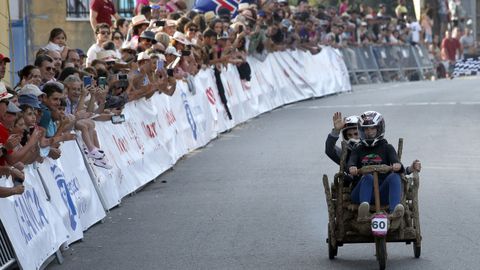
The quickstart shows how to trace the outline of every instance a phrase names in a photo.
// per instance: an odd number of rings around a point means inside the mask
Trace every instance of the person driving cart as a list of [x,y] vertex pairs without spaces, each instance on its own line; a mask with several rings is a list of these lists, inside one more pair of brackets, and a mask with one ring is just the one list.
[[[384,137],[385,131],[385,121],[382,115],[375,111],[366,111],[359,117],[358,126],[358,131],[360,138],[360,143],[351,152],[347,165],[349,169],[349,173],[354,177],[358,175],[358,170],[364,166],[371,165],[379,165],[384,164],[392,166],[392,172],[388,174],[379,174],[379,185],[381,205],[389,205],[389,212],[392,219],[400,219],[404,214],[404,206],[400,203],[402,190],[400,173],[406,172],[403,166],[400,162],[397,153],[392,145],[388,143]],[[353,189],[351,195],[351,199],[353,203],[359,204],[358,213],[358,221],[368,221],[370,210],[370,203],[374,203],[373,188],[373,178],[372,174],[366,174],[361,177],[359,182]]]
[[[357,127],[359,117],[355,115],[350,116],[343,118],[341,112],[335,112],[333,116],[333,130],[329,133],[325,142],[325,154],[333,161],[337,164],[340,165],[342,149],[335,145],[341,135],[343,141],[346,142],[347,148],[346,161],[348,161],[352,149],[356,147],[360,140]],[[417,159],[412,162],[413,163],[404,170],[407,175],[415,171],[420,172],[421,168],[421,162]],[[351,181],[352,183],[352,178],[348,175],[347,179],[344,179],[346,187]]]

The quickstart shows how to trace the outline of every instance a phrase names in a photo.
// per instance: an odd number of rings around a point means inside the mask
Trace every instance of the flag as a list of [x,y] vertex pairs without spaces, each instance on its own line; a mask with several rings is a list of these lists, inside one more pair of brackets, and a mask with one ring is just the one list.
[[214,11],[217,15],[219,7],[224,7],[228,9],[232,15],[236,15],[239,3],[248,3],[251,1],[245,0],[196,0],[194,5],[194,9],[204,13],[210,11]]

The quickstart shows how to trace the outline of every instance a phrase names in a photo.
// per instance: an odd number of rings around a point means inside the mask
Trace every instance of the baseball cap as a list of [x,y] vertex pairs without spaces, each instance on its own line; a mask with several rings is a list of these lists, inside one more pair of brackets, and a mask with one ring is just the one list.
[[168,46],[166,49],[164,54],[166,54],[164,55],[170,54],[174,55],[178,57],[179,56],[181,56],[173,46]]
[[0,63],[2,61],[7,62],[11,62],[10,58],[9,58],[6,56],[2,54],[0,54]]
[[46,94],[40,90],[36,85],[32,84],[27,84],[21,88],[19,92],[19,95],[33,95],[37,97],[41,95]]
[[19,104],[22,105],[27,105],[35,109],[40,109],[40,103],[37,96],[36,96],[32,94],[23,94],[18,97]]
[[16,113],[21,112],[21,109],[18,108],[18,106],[16,106],[13,102],[9,102],[7,109],[7,112],[10,113]]
[[9,93],[8,92],[4,83],[2,82],[0,82],[0,100],[11,98],[13,95]]

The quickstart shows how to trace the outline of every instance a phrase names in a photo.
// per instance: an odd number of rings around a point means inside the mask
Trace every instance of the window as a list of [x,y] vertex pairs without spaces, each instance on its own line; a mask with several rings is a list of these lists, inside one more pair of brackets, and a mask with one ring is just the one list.
[[[89,19],[89,9],[91,0],[67,0],[67,18],[80,19]],[[135,5],[135,0],[113,0],[117,10],[117,13],[122,17],[126,18],[130,18],[133,16]]]

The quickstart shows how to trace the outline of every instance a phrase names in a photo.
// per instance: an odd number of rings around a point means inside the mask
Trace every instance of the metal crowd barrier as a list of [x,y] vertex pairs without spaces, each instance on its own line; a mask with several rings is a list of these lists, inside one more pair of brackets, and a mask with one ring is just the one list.
[[382,45],[368,45],[368,46],[340,48],[340,50],[344,58],[352,84],[373,83],[397,81],[423,80],[428,78],[434,74],[434,67],[429,57],[428,51],[423,46],[399,45],[392,46]]
[[15,254],[13,250],[13,248],[1,221],[0,222],[0,270],[7,269],[9,269],[15,265],[16,265],[16,261]]

